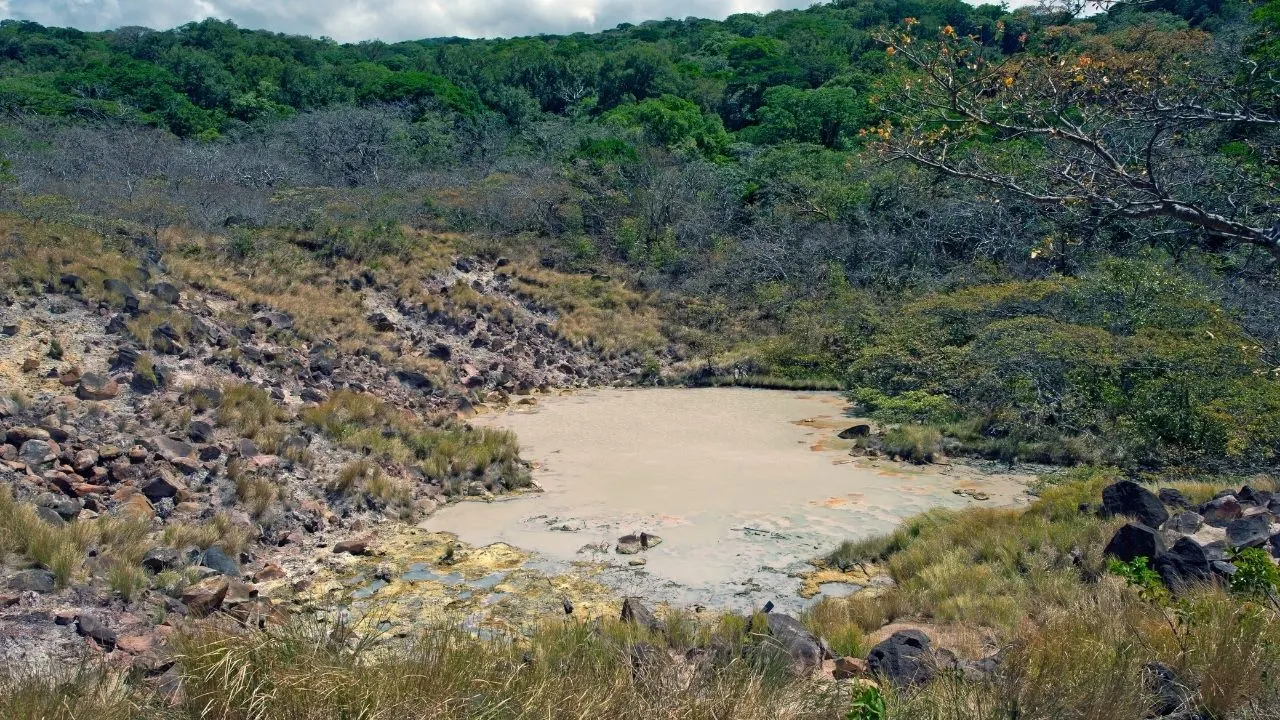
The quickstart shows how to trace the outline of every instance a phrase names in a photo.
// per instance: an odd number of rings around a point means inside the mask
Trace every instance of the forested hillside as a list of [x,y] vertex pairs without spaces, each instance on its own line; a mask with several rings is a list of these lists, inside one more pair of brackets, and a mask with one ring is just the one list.
[[1014,10],[949,1],[875,0],[726,19],[654,21],[595,34],[485,41],[450,39],[350,44],[243,29],[213,19],[162,32],[130,27],[98,34],[5,20],[0,29],[0,103],[8,114],[0,144],[6,169],[4,203],[22,215],[108,230],[123,221],[146,238],[172,227],[219,236],[211,251],[236,262],[269,264],[284,243],[320,259],[374,262],[407,252],[408,229],[456,232],[535,254],[545,265],[574,272],[622,272],[637,288],[662,291],[670,338],[707,365],[699,377],[747,376],[861,387],[872,408],[911,403],[911,420],[931,424],[978,454],[1048,460],[1249,464],[1274,460],[1280,450],[1276,269],[1277,23],[1276,3],[1119,2],[1108,12],[1075,20],[1066,9]]
[[[837,0],[802,10],[632,24],[590,35],[344,44],[203,21],[168,30],[127,27],[99,33],[0,20],[0,716],[20,718],[719,718],[1263,719],[1280,717],[1280,485],[1280,0],[1069,0],[1016,9],[948,0]],[[913,464],[1037,479],[1025,506],[1000,508],[978,488],[941,493],[966,510],[926,512],[889,535],[844,544],[801,573],[770,567],[789,583],[862,589],[810,605],[802,614],[650,610],[631,597],[618,615],[593,558],[558,576],[508,544],[474,547],[417,525],[444,505],[537,490],[517,437],[474,421],[476,413],[525,409],[570,388],[662,384],[844,390],[857,417],[831,467],[865,463],[899,482],[907,508],[929,507]],[[601,551],[633,582],[659,538],[640,530]],[[413,603],[409,611],[347,621],[390,595]],[[588,529],[545,514],[524,522],[558,534]],[[753,542],[779,543],[786,534],[735,526]],[[839,506],[882,502],[855,492],[821,503]]]

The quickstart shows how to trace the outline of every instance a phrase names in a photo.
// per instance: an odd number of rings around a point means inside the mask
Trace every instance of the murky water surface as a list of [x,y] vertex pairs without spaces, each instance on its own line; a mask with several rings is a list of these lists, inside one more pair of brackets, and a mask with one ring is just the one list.
[[[847,540],[889,530],[903,518],[933,507],[1016,503],[1022,499],[1026,477],[985,473],[968,466],[915,466],[849,456],[851,443],[835,436],[852,423],[841,395],[727,388],[721,389],[606,389],[540,398],[537,406],[478,417],[474,423],[513,429],[520,438],[523,455],[537,464],[534,477],[546,492],[494,503],[468,502],[441,509],[423,527],[457,534],[463,541],[479,545],[500,541],[532,551],[561,566],[584,560],[612,565],[600,578],[620,591],[682,604],[741,609],[773,601],[783,608],[799,607],[797,573],[809,567],[804,562]],[[664,543],[635,557],[615,554],[612,547],[619,535],[641,531],[662,536]],[[979,502],[954,490],[975,490],[991,499]],[[829,595],[845,594],[849,588],[831,587]],[[643,557],[643,567],[629,564]]]

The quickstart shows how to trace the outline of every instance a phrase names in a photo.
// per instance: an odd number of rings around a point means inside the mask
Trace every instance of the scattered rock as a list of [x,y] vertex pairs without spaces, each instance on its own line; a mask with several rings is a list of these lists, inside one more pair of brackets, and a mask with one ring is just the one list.
[[837,436],[842,439],[853,439],[867,437],[871,435],[871,425],[867,423],[859,423],[843,430]]
[[177,549],[162,546],[151,549],[144,556],[141,563],[144,568],[153,573],[157,573],[177,567],[180,563],[181,557]]
[[110,400],[118,396],[121,390],[119,383],[106,375],[90,372],[80,376],[77,395],[80,399],[96,401]]
[[195,456],[195,448],[189,443],[164,436],[155,436],[149,443],[163,459],[171,463],[181,458],[190,458]]
[[81,635],[92,639],[107,650],[115,647],[117,639],[115,631],[111,630],[101,616],[96,613],[80,613],[77,619],[77,632]]
[[218,609],[221,605],[227,594],[229,587],[229,581],[225,576],[217,575],[200,581],[186,588],[182,595],[182,601],[191,613],[197,616],[204,616]]
[[1264,514],[1257,514],[1240,518],[1229,522],[1226,527],[1228,541],[1233,547],[1242,548],[1260,547],[1267,543],[1272,534],[1270,530],[1270,518]]
[[1247,505],[1257,507],[1266,507],[1274,495],[1269,492],[1258,490],[1246,484],[1235,496],[1242,505]]
[[1244,512],[1235,495],[1227,495],[1221,497],[1217,497],[1201,506],[1199,513],[1207,524],[1219,527],[1224,527],[1230,522],[1241,517]]
[[867,668],[872,674],[882,676],[897,688],[928,683],[936,673],[935,663],[930,650],[930,639],[922,631],[912,629],[899,631],[873,648],[867,657]]
[[629,597],[624,599],[621,611],[620,617],[623,622],[633,624],[647,629],[654,632],[665,632],[665,625],[637,598]]
[[242,458],[247,459],[251,459],[259,455],[259,450],[255,443],[250,438],[241,438],[235,441],[236,452]]
[[52,572],[41,569],[30,569],[17,572],[10,580],[7,585],[9,589],[21,592],[35,592],[45,594],[54,592],[56,588],[56,577]]
[[346,553],[354,555],[365,555],[369,554],[369,544],[373,541],[371,537],[366,536],[364,537],[354,538],[341,541],[335,544],[333,548],[333,553]]
[[1130,480],[1122,480],[1104,488],[1102,495],[1102,510],[1105,515],[1118,515],[1132,518],[1150,528],[1158,528],[1170,517],[1167,510],[1156,495],[1144,487]]
[[1104,551],[1106,555],[1113,556],[1125,562],[1130,562],[1138,557],[1145,557],[1150,561],[1158,557],[1161,551],[1162,543],[1157,532],[1148,526],[1130,522],[1118,529],[1108,543]]

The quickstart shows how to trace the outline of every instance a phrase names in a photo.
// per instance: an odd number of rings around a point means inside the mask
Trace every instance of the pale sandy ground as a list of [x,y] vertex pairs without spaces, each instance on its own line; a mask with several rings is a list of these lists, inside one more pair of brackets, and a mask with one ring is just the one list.
[[[851,422],[840,394],[721,388],[717,389],[601,389],[541,398],[535,408],[523,407],[474,419],[479,424],[509,428],[519,435],[524,456],[537,465],[533,476],[546,492],[495,503],[469,502],[447,507],[422,524],[426,529],[456,533],[465,542],[481,545],[501,540],[563,565],[576,560],[604,561],[617,566],[600,577],[619,591],[684,605],[703,604],[714,608],[747,609],[771,600],[788,609],[799,608],[797,572],[807,569],[806,562],[846,540],[889,530],[903,518],[934,507],[960,507],[978,502],[952,491],[971,488],[991,496],[982,504],[1009,505],[1025,501],[1026,476],[985,472],[968,464],[917,466],[849,457],[850,443],[834,436]],[[659,534],[666,542],[644,554],[644,568],[629,567],[632,557],[613,554],[612,543],[621,534],[642,531]],[[579,551],[591,543],[609,543],[610,552]]]

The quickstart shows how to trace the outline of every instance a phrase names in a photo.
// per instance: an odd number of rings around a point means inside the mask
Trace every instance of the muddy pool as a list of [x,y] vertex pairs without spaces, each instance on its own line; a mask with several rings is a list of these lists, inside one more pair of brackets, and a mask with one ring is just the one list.
[[[842,542],[889,530],[904,518],[934,507],[960,507],[968,504],[1007,505],[1025,502],[1025,477],[962,464],[918,466],[849,455],[853,442],[836,436],[855,421],[840,394],[719,388],[711,389],[601,389],[539,398],[536,404],[479,416],[472,422],[516,431],[525,457],[535,464],[534,479],[545,491],[496,502],[465,502],[444,508],[422,525],[423,529],[454,534],[477,547],[500,541],[535,554],[540,560],[567,569],[594,565],[594,577],[617,591],[659,601],[721,609],[748,609],[772,601],[781,608],[796,609],[808,602],[797,595],[808,561]],[[641,531],[662,537],[663,543],[636,555],[618,555],[613,549],[618,536]],[[858,587],[844,582],[822,587],[826,594],[846,594]]]

